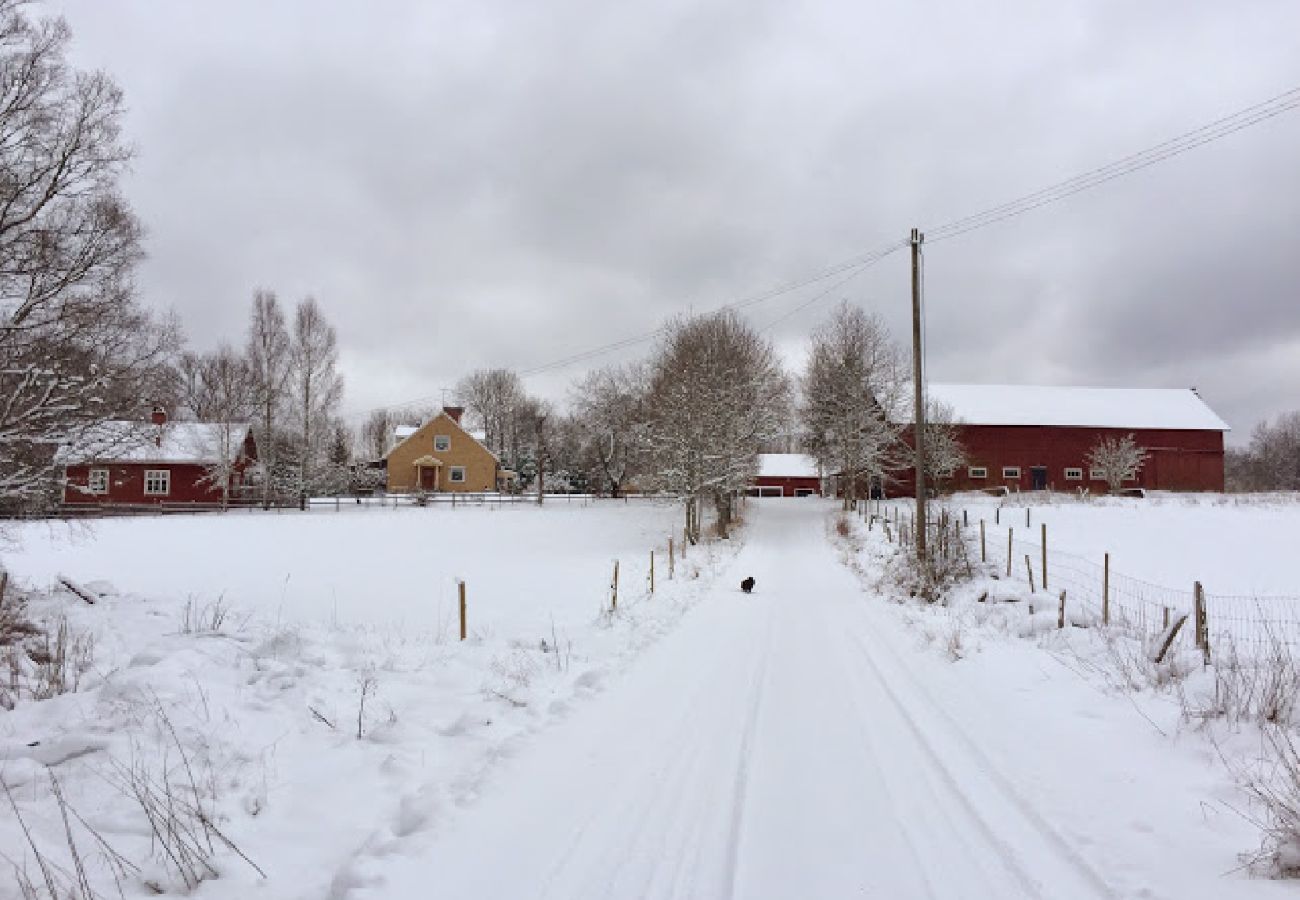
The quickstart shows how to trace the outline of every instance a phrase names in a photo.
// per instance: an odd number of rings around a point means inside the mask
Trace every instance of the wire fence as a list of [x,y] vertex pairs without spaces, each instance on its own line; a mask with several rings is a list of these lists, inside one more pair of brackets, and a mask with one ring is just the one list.
[[1008,577],[1055,596],[1065,589],[1069,606],[1083,610],[1090,618],[1153,636],[1185,614],[1189,620],[1177,638],[1179,643],[1196,641],[1195,619],[1198,589],[1203,603],[1205,633],[1211,648],[1231,644],[1243,655],[1261,655],[1283,647],[1293,656],[1300,647],[1300,595],[1231,595],[1206,592],[1192,579],[1182,588],[1150,582],[1113,570],[1106,555],[1097,560],[1050,548],[1044,553],[1042,542],[1024,538],[1012,528],[990,527],[985,523],[984,553],[987,561],[1001,577]]
[[[52,510],[0,516],[6,519],[54,519],[218,513],[273,514],[394,508],[536,505],[538,500],[536,493],[454,492],[352,495],[308,498],[304,501],[278,499],[265,506],[258,500],[242,500],[225,504],[208,501],[167,501],[152,503],[65,503]],[[544,504],[565,506],[618,503],[629,504],[648,501],[676,500],[674,496],[648,493],[629,493],[616,498],[605,495],[566,493],[545,493]]]

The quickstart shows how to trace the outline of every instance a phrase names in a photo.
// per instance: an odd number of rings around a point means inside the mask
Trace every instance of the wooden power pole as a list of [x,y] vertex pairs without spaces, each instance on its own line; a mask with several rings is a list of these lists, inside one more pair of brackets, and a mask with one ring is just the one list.
[[914,380],[914,453],[917,524],[915,531],[916,550],[919,558],[924,560],[927,552],[927,537],[925,425],[921,304],[921,247],[924,238],[919,229],[913,228],[910,237],[912,268],[913,374]]
[[536,417],[536,448],[537,502],[539,506],[543,505],[544,497],[545,447],[544,427],[546,418],[545,414]]

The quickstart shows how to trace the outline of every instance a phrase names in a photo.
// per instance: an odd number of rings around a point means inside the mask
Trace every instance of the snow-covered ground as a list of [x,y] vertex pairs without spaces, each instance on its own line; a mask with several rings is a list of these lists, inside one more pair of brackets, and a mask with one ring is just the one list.
[[[662,552],[680,511],[647,503],[515,509],[415,509],[116,520],[75,536],[29,524],[4,559],[15,578],[40,587],[59,572],[84,582],[113,581],[93,607],[62,591],[33,598],[34,612],[66,611],[73,628],[96,634],[95,658],[78,692],[0,712],[0,774],[39,845],[60,860],[67,844],[45,767],[89,826],[134,861],[150,859],[148,820],[111,782],[169,784],[177,797],[198,797],[205,813],[267,876],[263,878],[216,835],[210,877],[194,893],[200,897],[823,898],[1268,898],[1294,895],[1293,886],[1248,876],[1238,856],[1260,841],[1216,749],[1170,691],[1120,692],[1099,670],[1096,629],[1008,628],[1025,610],[1013,604],[899,605],[881,577],[890,546],[858,522],[841,538],[833,501],[751,500],[739,538],[692,551],[668,582]],[[175,890],[181,878],[155,854],[145,871],[124,878],[126,896],[148,896],[148,880]],[[14,816],[0,816],[0,851],[39,876]],[[1128,515],[1128,505],[1103,504],[1080,511],[1040,510],[1053,534],[1108,508]],[[470,583],[471,640],[456,641],[454,577]],[[612,559],[621,563],[620,611],[607,613]],[[659,548],[658,591],[646,594],[649,549]],[[99,855],[84,825],[72,824],[87,858]],[[1180,527],[1161,521],[1129,528],[1134,543],[1149,530]],[[1218,531],[1213,504],[1199,505],[1202,526]],[[1136,520],[1178,506],[1138,505]],[[759,582],[752,596],[735,587],[746,574]],[[1095,529],[1078,526],[1080,553]],[[1238,731],[1232,753],[1254,733]],[[19,896],[0,879],[0,897]]]

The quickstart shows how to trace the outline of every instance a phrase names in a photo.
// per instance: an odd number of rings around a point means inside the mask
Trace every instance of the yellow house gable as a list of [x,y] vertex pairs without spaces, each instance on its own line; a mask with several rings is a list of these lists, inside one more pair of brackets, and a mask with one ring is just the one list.
[[444,411],[433,418],[393,448],[386,457],[387,485],[390,492],[436,491],[477,492],[496,490],[500,467],[497,458]]

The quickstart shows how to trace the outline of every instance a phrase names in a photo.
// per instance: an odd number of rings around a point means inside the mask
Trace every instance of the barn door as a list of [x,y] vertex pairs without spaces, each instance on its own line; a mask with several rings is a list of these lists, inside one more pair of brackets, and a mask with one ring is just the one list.
[[1047,487],[1047,468],[1044,466],[1035,466],[1031,468],[1031,490],[1045,490]]

